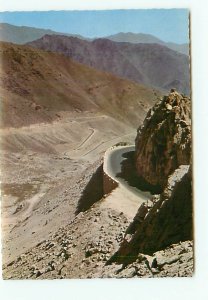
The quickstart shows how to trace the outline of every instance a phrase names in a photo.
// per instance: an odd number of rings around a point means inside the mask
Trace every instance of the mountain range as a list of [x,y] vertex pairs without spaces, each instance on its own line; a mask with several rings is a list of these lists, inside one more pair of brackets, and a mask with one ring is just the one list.
[[[19,44],[23,44],[40,38],[47,34],[54,35],[74,36],[82,39],[91,41],[96,39],[92,39],[78,35],[58,32],[50,30],[30,27],[26,26],[17,26],[5,23],[0,23],[0,40],[2,41],[11,42]],[[167,47],[171,49],[187,55],[189,54],[189,43],[180,44],[174,43],[170,43],[165,42],[158,38],[150,34],[138,33],[132,33],[130,32],[126,33],[120,32],[120,33],[104,37],[105,38],[117,42],[126,42],[135,44],[140,43],[156,43]]]
[[75,37],[68,37],[60,35],[46,35],[35,41],[28,43],[30,46],[44,50],[59,53],[78,62],[100,70],[112,73],[120,77],[130,80],[158,89],[165,92],[173,87],[179,91],[186,94],[190,94],[189,77],[189,58],[185,55],[156,43],[152,44],[148,43],[134,44],[130,43],[116,42],[106,39],[98,39],[91,41],[82,40]]
[[17,44],[24,44],[31,41],[38,39],[47,34],[54,35],[58,34],[60,35],[71,36],[75,36],[84,39],[83,37],[79,35],[75,35],[64,33],[60,33],[53,31],[49,29],[44,29],[36,28],[25,26],[17,26],[5,23],[0,23],[0,39],[1,41],[10,42]]

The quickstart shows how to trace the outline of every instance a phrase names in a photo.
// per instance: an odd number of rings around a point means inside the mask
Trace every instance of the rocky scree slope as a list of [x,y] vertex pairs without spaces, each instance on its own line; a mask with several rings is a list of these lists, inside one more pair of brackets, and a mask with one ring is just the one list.
[[119,264],[105,265],[108,260],[118,248],[122,240],[129,223],[124,215],[115,211],[108,209],[102,209],[102,201],[94,204],[91,208],[84,212],[80,212],[73,221],[58,230],[46,239],[19,256],[14,260],[3,266],[3,273],[4,279],[43,279],[84,278],[131,278],[171,276],[188,276],[192,270],[192,242],[183,242],[179,244],[175,244],[167,248],[163,251],[158,251],[152,255],[139,254],[136,260],[128,265]]
[[[32,279],[57,278],[96,278],[100,277],[117,278],[127,278],[179,276],[191,276],[193,269],[193,254],[191,241],[186,241],[173,244],[162,250],[147,254],[146,251],[134,254],[134,261],[128,259],[133,256],[131,252],[123,251],[117,264],[105,264],[120,246],[120,243],[124,244],[123,235],[126,241],[127,235],[131,236],[129,232],[128,221],[123,214],[102,207],[103,199],[86,211],[79,213],[74,220],[66,226],[62,227],[56,232],[24,253],[19,256],[14,260],[3,266],[3,274],[5,279],[11,279],[28,278]],[[131,245],[127,250],[138,250],[138,242],[134,239],[135,244]],[[187,172],[187,168],[182,168],[181,173],[175,175],[180,181],[183,171]],[[135,216],[134,224],[137,222],[136,230],[131,228],[131,233],[136,231],[138,227],[138,221]],[[161,207],[166,205],[161,204],[160,200],[169,201],[161,196],[161,199],[157,202]],[[152,237],[147,232],[146,240],[150,243]],[[180,206],[181,199],[180,194],[177,201]],[[175,209],[175,203],[171,201],[173,209]],[[158,227],[157,221],[151,225]],[[127,255],[128,260],[124,260],[125,252]],[[174,186],[173,181],[170,180],[170,186]],[[165,209],[161,215],[165,216]],[[154,242],[158,242],[155,237]],[[139,220],[141,218],[138,212]],[[173,222],[175,217],[172,217]]]
[[139,44],[123,43],[114,42],[107,39],[97,39],[91,42],[72,37],[46,35],[43,37],[35,41],[28,43],[30,46],[48,51],[57,52],[69,57],[78,62],[100,70],[109,72],[118,76],[132,80],[151,87],[166,91],[170,89],[173,86],[183,93],[189,94],[190,90],[189,67],[189,58],[185,55],[172,50],[165,46],[154,43],[143,43]]
[[138,258],[138,254],[141,253],[155,256],[154,252],[163,250],[170,245],[182,242],[191,241],[193,237],[192,236],[192,196],[191,173],[191,168],[186,165],[182,165],[169,178],[167,186],[160,195],[155,195],[149,203],[144,203],[139,209],[133,221],[126,231],[124,239],[119,249],[110,260],[110,262],[130,263]]

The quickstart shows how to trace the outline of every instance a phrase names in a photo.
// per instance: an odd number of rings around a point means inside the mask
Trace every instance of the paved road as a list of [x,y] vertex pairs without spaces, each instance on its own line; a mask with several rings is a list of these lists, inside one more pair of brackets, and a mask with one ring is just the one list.
[[135,187],[130,186],[127,181],[126,181],[122,178],[117,177],[117,176],[121,171],[121,163],[127,158],[123,157],[124,152],[125,153],[132,152],[130,151],[135,151],[135,147],[133,146],[121,146],[115,148],[108,152],[106,156],[106,160],[105,169],[110,177],[117,181],[121,186],[125,187],[125,188],[136,196],[138,196],[141,200],[141,197],[144,201],[151,198],[151,194],[148,192],[144,192],[140,190]]

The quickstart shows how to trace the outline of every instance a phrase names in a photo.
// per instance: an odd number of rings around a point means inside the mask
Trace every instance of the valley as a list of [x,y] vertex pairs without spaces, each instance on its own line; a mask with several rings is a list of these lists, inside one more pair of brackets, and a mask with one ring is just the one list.
[[[99,116],[92,118],[89,115],[80,117],[68,118],[66,122],[57,122],[53,124],[40,124],[24,127],[5,129],[1,130],[2,146],[7,151],[3,151],[1,160],[3,175],[2,185],[4,193],[4,184],[10,185],[3,197],[5,205],[3,208],[3,227],[10,231],[5,231],[5,236],[10,236],[13,244],[16,234],[13,238],[13,232],[24,230],[29,234],[25,236],[21,236],[16,245],[17,249],[5,250],[6,256],[14,258],[22,249],[21,245],[26,246],[22,239],[26,239],[28,245],[36,244],[36,236],[39,239],[61,223],[70,221],[70,215],[74,216],[78,198],[79,188],[77,181],[81,180],[85,170],[101,159],[103,154],[108,147],[124,139],[128,142],[132,142],[134,136],[134,132],[133,128],[124,126],[120,123],[106,116]],[[65,208],[68,204],[65,199],[62,204],[63,196],[63,192],[61,188],[66,183],[66,191],[69,185],[72,194],[76,191],[77,200],[71,198],[72,208]],[[32,183],[32,190],[21,199],[21,193],[24,193],[24,188],[18,192],[18,186],[23,186],[28,183]],[[41,211],[47,211],[45,205],[52,194],[54,199],[49,200],[52,212],[43,214]],[[56,206],[56,217],[49,222],[54,212],[52,206]],[[8,214],[8,204],[15,202],[9,215]],[[43,231],[41,225],[48,221],[46,227]],[[34,194],[38,200],[31,204],[34,200]],[[81,132],[78,137],[75,132]],[[19,206],[20,211],[15,213]],[[39,211],[39,217],[37,217],[37,211]],[[65,218],[63,215],[62,210],[65,214]],[[26,204],[29,200],[29,206]],[[35,207],[36,213],[33,212]],[[29,194],[32,198],[28,198]],[[34,230],[36,234],[32,234]],[[4,245],[7,244],[5,240]]]
[[[3,265],[9,264],[19,256],[28,251],[55,233],[60,227],[67,226],[76,219],[77,211],[83,208],[82,199],[86,187],[96,171],[102,163],[103,154],[109,147],[122,141],[132,144],[135,136],[135,125],[142,120],[146,111],[156,99],[157,92],[119,78],[107,73],[103,73],[76,63],[60,55],[6,43],[2,43],[1,48],[3,67],[1,71],[1,93],[3,102],[2,126],[0,130],[1,138],[1,159],[3,204],[2,205]],[[93,201],[101,200],[103,193],[102,182],[97,191],[99,196],[92,196]],[[128,109],[123,109],[125,105],[128,98]],[[132,118],[126,118],[127,113]],[[87,201],[92,201],[89,195]],[[111,211],[110,207],[104,210]],[[88,203],[89,207],[94,203]]]

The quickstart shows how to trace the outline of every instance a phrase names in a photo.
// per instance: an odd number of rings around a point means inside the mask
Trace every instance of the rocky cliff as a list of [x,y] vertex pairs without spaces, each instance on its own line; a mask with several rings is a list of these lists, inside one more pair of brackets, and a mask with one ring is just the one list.
[[[178,276],[177,272],[188,269],[188,276],[191,276],[189,258],[186,262],[180,259],[183,251],[175,255],[174,245],[186,241],[191,245],[193,237],[192,210],[192,175],[190,163],[191,155],[191,123],[190,114],[191,112],[190,99],[177,93],[175,90],[171,90],[170,94],[158,102],[148,113],[143,126],[139,128],[136,140],[136,165],[139,176],[149,184],[156,186],[162,191],[158,194],[154,194],[148,202],[142,204],[138,210],[133,221],[126,230],[124,238],[118,250],[110,259],[108,263],[116,262],[125,266],[130,265],[138,260],[139,255],[143,254],[152,256],[151,264],[148,263],[149,268],[153,273],[161,271],[161,266],[159,266],[155,253],[162,250],[166,251],[167,247],[172,247],[173,260],[178,262],[175,267],[174,276]],[[188,256],[192,257],[192,250],[190,250]]]
[[168,178],[168,183],[162,194],[153,196],[152,200],[148,203],[144,203],[139,209],[133,221],[128,228],[120,248],[116,254],[112,257],[112,261],[123,262],[130,262],[136,260],[139,253],[142,253],[152,255],[157,251],[162,250],[171,245],[184,241],[192,240],[192,195],[191,172],[190,166],[182,165]]
[[167,184],[167,179],[170,174],[181,165],[186,165],[190,164],[191,154],[191,105],[190,98],[181,95],[172,89],[169,95],[164,97],[162,100],[158,101],[148,113],[142,126],[138,130],[135,142],[136,146],[136,167],[138,176],[143,179],[148,183],[155,187],[158,192],[161,192]]

